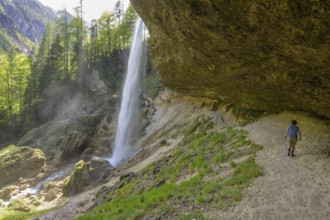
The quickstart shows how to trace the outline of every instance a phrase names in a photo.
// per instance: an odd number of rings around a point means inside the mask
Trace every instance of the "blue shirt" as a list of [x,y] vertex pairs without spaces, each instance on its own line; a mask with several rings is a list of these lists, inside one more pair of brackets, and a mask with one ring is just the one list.
[[288,125],[288,137],[291,138],[297,138],[298,136],[299,127],[298,127],[294,125],[290,125],[289,127]]

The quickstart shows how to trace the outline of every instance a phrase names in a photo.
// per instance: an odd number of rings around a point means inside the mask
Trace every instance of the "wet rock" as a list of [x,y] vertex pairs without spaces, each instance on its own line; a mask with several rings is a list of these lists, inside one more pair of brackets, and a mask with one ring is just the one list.
[[18,147],[14,145],[10,145],[0,151],[0,171],[1,175],[0,182],[0,188],[8,184],[16,181],[20,178],[34,178],[38,173],[42,172],[45,168],[45,157],[43,152],[39,149],[35,149],[28,147]]
[[5,203],[4,200],[0,199],[0,208],[4,208],[5,207]]
[[88,147],[86,137],[85,135],[78,131],[71,131],[65,140],[63,145],[63,149],[61,157],[64,159],[70,158],[74,156],[78,155],[81,153]]
[[0,190],[0,199],[4,200],[5,201],[11,200],[10,199],[11,197],[19,191],[19,187],[15,185],[9,185],[5,187]]
[[111,164],[107,161],[100,158],[92,158],[92,160],[90,162],[90,166],[94,169],[104,169],[109,167],[110,165]]
[[108,162],[99,158],[93,158],[89,164],[81,160],[75,164],[75,168],[71,176],[66,179],[63,184],[63,196],[70,196],[84,191],[85,187],[95,185],[101,182],[105,179],[105,175],[107,175],[112,172],[113,169]]
[[74,195],[83,191],[83,190],[87,184],[87,176],[90,169],[90,165],[81,160],[75,164],[75,168],[71,176],[66,179],[63,184],[63,195],[65,196],[69,196]]
[[46,191],[44,197],[44,201],[51,201],[57,198],[58,194],[59,196],[60,194],[59,190],[55,187],[53,188],[52,188]]
[[9,208],[19,211],[23,212],[27,212],[31,211],[31,210],[34,206],[31,205],[33,204],[28,204],[28,202],[23,200],[24,199],[16,199],[18,200],[11,201],[8,206]]

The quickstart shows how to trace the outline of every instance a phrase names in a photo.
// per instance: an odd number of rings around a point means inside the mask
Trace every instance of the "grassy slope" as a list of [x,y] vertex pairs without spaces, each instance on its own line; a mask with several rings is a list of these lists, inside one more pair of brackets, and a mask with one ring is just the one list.
[[254,161],[255,153],[262,147],[247,140],[245,131],[234,129],[230,127],[220,131],[214,131],[211,118],[200,117],[189,124],[185,124],[172,131],[172,137],[184,136],[183,140],[175,150],[152,163],[135,174],[123,179],[110,189],[102,203],[91,211],[76,219],[145,219],[149,218],[174,219],[205,219],[202,212],[223,209],[233,206],[242,199],[242,192],[250,183],[253,179],[261,175],[261,169]]

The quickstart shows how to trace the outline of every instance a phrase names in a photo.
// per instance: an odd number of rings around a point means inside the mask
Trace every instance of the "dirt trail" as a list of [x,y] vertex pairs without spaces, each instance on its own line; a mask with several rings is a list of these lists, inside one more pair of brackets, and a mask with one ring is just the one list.
[[[330,139],[329,126],[322,122],[300,113],[295,114],[289,113],[283,113],[278,115],[269,116],[244,128],[249,132],[249,138],[265,148],[258,153],[256,161],[262,167],[264,175],[256,179],[246,191],[243,200],[234,208],[226,212],[217,212],[209,213],[208,216],[212,219],[253,220],[323,220],[330,219],[330,158],[326,154],[330,149]],[[297,144],[296,152],[297,156],[293,158],[287,157],[286,145],[286,141],[284,137],[285,130],[292,119],[296,119],[302,132],[303,140]]]

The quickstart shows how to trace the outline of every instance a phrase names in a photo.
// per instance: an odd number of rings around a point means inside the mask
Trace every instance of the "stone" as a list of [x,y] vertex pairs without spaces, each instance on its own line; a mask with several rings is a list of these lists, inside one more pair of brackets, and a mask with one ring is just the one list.
[[28,204],[28,202],[23,199],[16,199],[18,200],[14,200],[9,203],[8,207],[15,210],[23,212],[30,212],[33,207],[32,208],[32,204]]
[[166,179],[165,181],[164,179],[159,181],[153,185],[153,188],[156,188],[160,186],[165,184],[166,183]]
[[125,178],[126,180],[126,182],[130,182],[132,179],[137,177],[137,174],[133,172],[129,172],[129,173],[124,174],[120,176],[120,181],[124,180]]
[[90,162],[89,162],[91,167],[94,169],[104,169],[102,168],[110,167],[110,163],[107,161],[97,157],[93,157],[95,158],[92,158]]
[[109,175],[114,168],[110,166],[109,162],[98,158],[94,158],[88,163],[81,160],[75,164],[75,168],[71,175],[65,180],[62,187],[64,196],[71,196],[80,193],[84,191],[86,187],[95,185],[101,182],[105,179],[104,175]]
[[61,156],[64,159],[70,158],[81,154],[88,146],[87,147],[86,137],[85,135],[78,131],[71,131],[66,138],[63,144],[63,150]]
[[0,199],[4,200],[5,201],[9,201],[12,196],[17,193],[18,193],[19,189],[19,187],[15,185],[7,185],[7,186],[1,189],[0,192]]
[[74,195],[83,191],[85,187],[86,185],[87,187],[87,175],[89,171],[89,164],[85,163],[85,162],[81,160],[75,164],[75,167],[73,173],[64,181],[63,186],[63,195],[65,196],[69,196]]
[[59,190],[56,188],[52,188],[48,190],[45,192],[44,199],[44,201],[52,201],[57,198],[57,197],[59,194]]
[[36,149],[24,146],[25,147],[19,147],[14,145],[10,145],[0,151],[0,171],[1,175],[0,182],[0,188],[10,183],[16,182],[21,178],[33,178],[41,172],[45,171],[45,158],[44,154],[40,149]]

